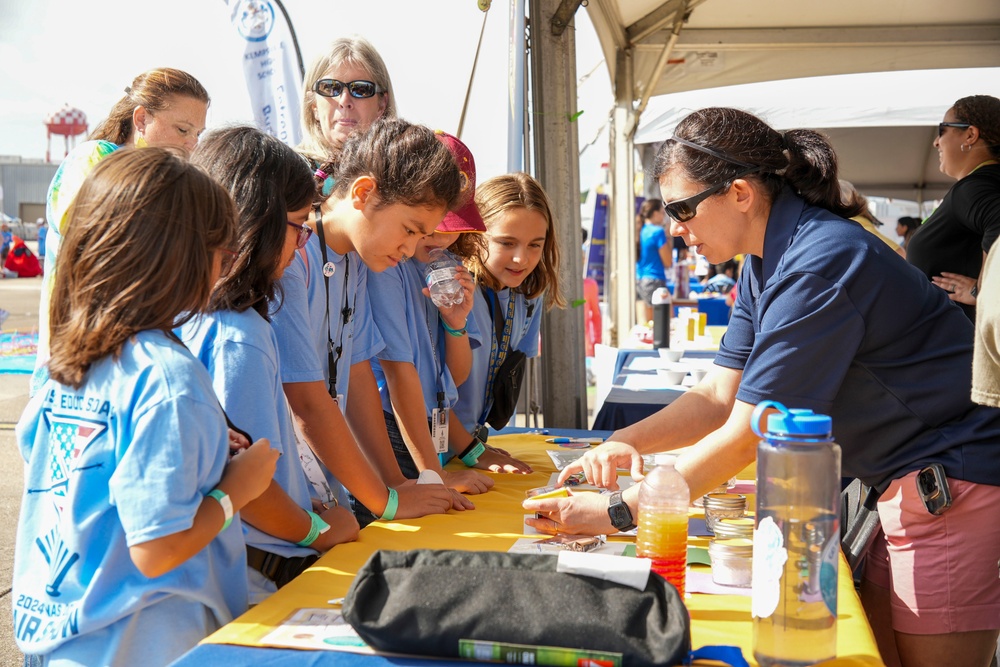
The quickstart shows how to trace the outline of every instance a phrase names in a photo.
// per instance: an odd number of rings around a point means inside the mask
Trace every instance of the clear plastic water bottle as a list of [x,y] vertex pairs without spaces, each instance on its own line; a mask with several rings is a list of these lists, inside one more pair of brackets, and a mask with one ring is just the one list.
[[[831,417],[806,410],[790,410],[780,403],[765,401],[757,406],[752,416],[752,428],[762,439],[758,445],[757,472],[756,524],[753,541],[752,576],[753,652],[761,667],[794,667],[810,665],[836,657],[836,635],[839,541],[839,503],[841,484],[841,449],[832,439]],[[766,432],[760,432],[761,417],[768,407],[781,411],[768,417]]]
[[690,502],[690,492],[686,481],[675,468],[676,457],[668,454],[657,454],[654,459],[655,466],[645,477],[640,488],[637,527],[636,552],[638,557],[652,559],[652,569],[673,584],[683,599],[685,588],[687,561],[688,509]]
[[435,248],[429,252],[429,260],[426,266],[425,273],[426,284],[429,289],[432,302],[439,308],[447,308],[462,303],[464,299],[464,294],[461,283],[455,278],[457,268],[460,264],[442,248]]

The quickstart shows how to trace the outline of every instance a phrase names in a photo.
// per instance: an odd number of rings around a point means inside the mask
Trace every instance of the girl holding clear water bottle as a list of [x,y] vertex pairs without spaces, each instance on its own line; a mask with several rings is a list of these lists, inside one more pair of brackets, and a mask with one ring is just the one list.
[[486,229],[475,203],[475,162],[469,149],[457,138],[439,131],[436,136],[450,149],[463,175],[465,206],[447,214],[434,233],[419,240],[413,258],[383,272],[369,275],[368,287],[373,317],[386,345],[371,364],[380,388],[386,428],[400,468],[406,477],[415,478],[426,469],[436,472],[448,487],[464,493],[480,494],[493,486],[493,480],[474,470],[444,471],[441,463],[448,459],[448,433],[452,422],[451,407],[458,399],[457,385],[466,379],[471,362],[471,344],[479,345],[478,333],[468,318],[473,305],[474,279],[460,261],[474,254]]

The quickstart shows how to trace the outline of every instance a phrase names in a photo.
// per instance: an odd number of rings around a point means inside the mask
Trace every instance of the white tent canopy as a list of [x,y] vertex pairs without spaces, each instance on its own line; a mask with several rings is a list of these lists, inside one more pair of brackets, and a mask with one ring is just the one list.
[[955,70],[932,70],[831,76],[734,86],[665,95],[651,98],[634,138],[634,144],[657,144],[670,137],[676,124],[693,110],[709,106],[730,106],[754,113],[777,129],[810,128],[819,130],[830,137],[839,157],[842,177],[850,181],[865,195],[891,197],[921,201],[941,198],[954,181],[940,172],[937,151],[932,147],[937,124],[955,100],[971,94],[987,94],[1000,97],[1000,68],[975,68]]
[[[615,104],[611,120],[611,202],[606,276],[611,285],[610,305],[616,338],[629,330],[633,321],[634,225],[628,224],[633,215],[633,138],[646,105],[653,96],[723,86],[852,73],[990,67],[1000,64],[1000,2],[993,0],[841,0],[835,2],[772,0],[751,3],[746,0],[588,0],[587,9],[601,44],[613,83]],[[927,127],[923,137],[896,137],[892,143],[915,152],[903,160],[920,166],[913,182],[929,181],[937,166],[928,148],[934,131]],[[886,186],[884,170],[867,175],[845,155],[842,166],[859,187]],[[829,135],[837,146],[845,134],[872,132],[882,137],[903,131],[900,125],[880,128],[830,128]],[[857,92],[851,91],[846,99],[857,100]],[[979,91],[963,91],[958,97]]]

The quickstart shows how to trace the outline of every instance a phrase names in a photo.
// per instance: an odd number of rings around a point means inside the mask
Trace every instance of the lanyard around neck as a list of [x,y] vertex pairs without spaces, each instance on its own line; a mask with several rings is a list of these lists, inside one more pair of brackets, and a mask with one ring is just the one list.
[[485,390],[485,408],[480,422],[483,424],[492,407],[493,401],[493,383],[498,369],[503,363],[510,348],[511,331],[513,327],[514,310],[516,295],[513,291],[509,292],[508,306],[505,317],[501,320],[499,316],[501,306],[498,296],[493,290],[482,286],[482,292],[487,300],[495,331],[491,338],[491,345],[490,362]]
[[331,331],[329,300],[329,278],[327,269],[328,259],[322,216],[319,205],[314,207],[317,232],[323,262],[322,271],[324,277],[326,313],[326,328],[328,336],[328,359],[329,375],[328,390],[331,397],[337,398],[338,365],[343,351],[343,334],[355,310],[357,296],[355,292],[352,306],[348,307],[348,298],[350,263],[349,253],[344,255],[345,264],[344,279],[343,283],[341,317],[338,324],[337,341],[336,347]]

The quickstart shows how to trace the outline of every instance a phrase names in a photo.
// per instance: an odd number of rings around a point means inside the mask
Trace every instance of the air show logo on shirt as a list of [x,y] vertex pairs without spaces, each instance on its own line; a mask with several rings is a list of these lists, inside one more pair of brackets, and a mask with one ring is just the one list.
[[54,495],[54,502],[58,511],[62,512],[67,490],[70,474],[76,470],[81,456],[97,437],[106,431],[107,425],[103,423],[55,415],[45,410],[44,419],[48,422],[49,430],[50,462],[49,467],[51,485],[49,489]]
[[266,0],[241,0],[237,8],[239,13],[239,20],[235,22],[239,33],[246,41],[259,42],[266,40],[274,26],[275,20],[275,15],[272,3]]

